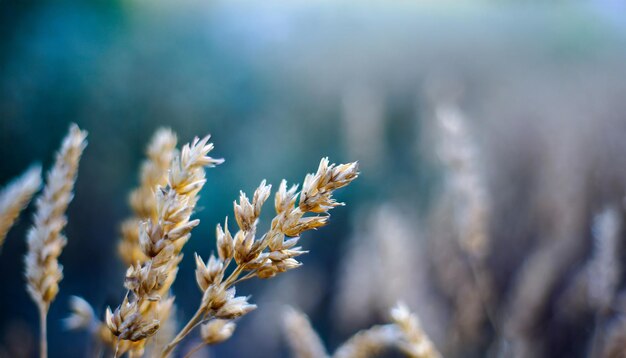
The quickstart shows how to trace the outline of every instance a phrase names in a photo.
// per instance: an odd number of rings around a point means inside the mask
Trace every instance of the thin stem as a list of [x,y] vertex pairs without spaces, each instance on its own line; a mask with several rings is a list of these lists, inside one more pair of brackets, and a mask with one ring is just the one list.
[[191,358],[194,353],[195,353],[205,346],[205,344],[206,343],[202,342],[196,346],[187,353],[184,357],[185,358]]
[[232,283],[232,285],[235,285],[241,282],[249,279],[255,277],[257,273],[256,270],[250,272],[244,276],[240,278],[239,278]]
[[243,271],[243,267],[241,266],[237,266],[236,268],[231,274],[224,282],[224,287],[227,288],[233,285],[236,280],[238,277]]
[[591,356],[601,356],[602,349],[604,345],[604,338],[602,334],[602,331],[604,327],[605,317],[604,312],[599,312],[595,314],[594,322],[594,328],[591,342],[591,346],[590,350]]
[[474,279],[474,283],[478,286],[479,296],[480,301],[489,323],[494,331],[499,331],[497,321],[494,313],[488,303],[488,299],[486,296],[490,289],[488,279],[486,276],[486,271],[482,263],[473,257],[469,256],[468,259],[471,273]]
[[198,326],[208,322],[214,319],[216,317],[210,316],[208,317],[204,317],[194,325],[191,329],[192,330],[196,328]]
[[116,341],[115,351],[114,354],[114,358],[117,358],[119,355],[119,350],[120,338],[118,337]]
[[[167,358],[171,353],[176,346],[196,327],[200,324],[206,320],[203,317],[203,310],[201,306],[194,315],[181,331],[177,335],[172,342],[167,345],[161,354],[161,358]],[[235,269],[223,283],[224,287],[228,288],[238,281],[237,280],[244,269],[242,266],[237,266]]]
[[40,318],[40,358],[47,358],[47,305],[43,304],[38,305]]
[[199,308],[194,315],[181,331],[177,335],[172,342],[167,345],[161,354],[161,358],[165,358],[169,356],[175,347],[196,327],[198,323],[202,322],[203,318],[203,312],[202,308]]

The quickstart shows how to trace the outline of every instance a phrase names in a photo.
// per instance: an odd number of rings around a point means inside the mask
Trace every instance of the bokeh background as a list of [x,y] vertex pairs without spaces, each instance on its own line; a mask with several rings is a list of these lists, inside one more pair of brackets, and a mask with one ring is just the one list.
[[[147,142],[158,127],[166,126],[177,132],[180,144],[211,132],[215,145],[214,156],[226,158],[225,164],[209,171],[197,214],[202,224],[195,229],[174,287],[181,323],[191,316],[201,296],[195,285],[193,251],[208,255],[214,248],[214,226],[229,214],[240,189],[251,193],[263,178],[276,186],[282,178],[298,183],[325,155],[335,162],[360,161],[362,176],[336,196],[348,204],[333,211],[330,226],[304,236],[302,243],[312,252],[303,258],[304,266],[274,280],[244,282],[237,292],[251,294],[259,309],[241,320],[234,338],[211,350],[218,357],[289,357],[281,327],[281,313],[288,304],[306,312],[331,352],[354,332],[388,320],[386,311],[400,299],[418,313],[425,330],[447,357],[507,356],[562,357],[601,356],[612,341],[626,335],[621,325],[623,241],[622,227],[626,165],[626,5],[617,1],[492,2],[220,1],[121,1],[0,2],[0,183],[6,183],[37,161],[47,168],[71,121],[89,132],[89,144],[82,159],[66,232],[70,241],[60,259],[65,271],[60,293],[50,310],[49,341],[51,357],[87,357],[90,341],[86,333],[64,332],[60,319],[67,316],[69,295],[83,296],[102,315],[107,305],[116,306],[123,296],[123,266],[116,252],[120,222],[130,214],[126,196],[135,185]],[[0,345],[8,356],[35,356],[37,313],[25,290],[22,259],[32,211],[30,207],[11,231],[0,254]],[[488,246],[476,259],[458,244],[476,219]],[[597,306],[592,281],[608,282],[598,292],[610,296],[609,305]],[[484,286],[470,273],[478,266],[487,278]],[[270,221],[268,209],[262,227]]]

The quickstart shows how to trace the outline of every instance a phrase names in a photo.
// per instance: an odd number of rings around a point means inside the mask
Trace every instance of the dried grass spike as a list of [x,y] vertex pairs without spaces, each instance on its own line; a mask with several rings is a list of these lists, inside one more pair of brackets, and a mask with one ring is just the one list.
[[38,191],[41,185],[41,166],[33,166],[20,176],[8,184],[0,193],[0,248],[1,248],[9,230],[23,209],[27,206],[35,192]]
[[157,205],[154,193],[157,187],[166,185],[171,161],[176,154],[176,147],[177,139],[175,133],[165,128],[161,128],[156,131],[147,147],[147,159],[143,162],[140,172],[140,185],[130,193],[129,202],[134,215],[123,222],[121,229],[122,237],[118,246],[118,252],[126,265],[132,265],[138,262],[144,262],[147,258],[141,249],[139,238],[139,226],[142,220],[156,219],[157,211]]
[[438,358],[442,355],[437,351],[435,347],[428,337],[423,331],[418,320],[417,316],[410,312],[407,306],[401,303],[397,304],[391,311],[391,316],[395,325],[398,326],[402,334],[402,338],[398,344],[398,347],[406,354],[410,357],[417,358]]
[[[310,174],[306,176],[298,205],[296,206],[297,186],[292,186],[288,191],[286,181],[283,180],[275,196],[276,215],[272,220],[270,229],[260,239],[256,239],[257,226],[262,207],[270,194],[271,186],[262,181],[250,201],[245,193],[241,192],[239,200],[234,202],[234,213],[239,229],[233,237],[229,234],[227,222],[224,230],[218,225],[216,231],[218,257],[212,256],[206,264],[196,255],[196,279],[203,296],[197,311],[162,353],[161,357],[168,357],[178,344],[196,327],[208,319],[233,319],[242,316],[255,309],[256,305],[248,303],[248,297],[235,297],[235,286],[238,282],[256,277],[265,279],[301,266],[293,257],[306,253],[296,246],[300,233],[326,224],[329,210],[339,205],[332,197],[332,191],[347,185],[359,176],[357,162],[337,166],[329,163],[327,158],[323,158],[316,174]],[[234,261],[236,266],[225,279],[225,273],[228,267]],[[322,216],[304,217],[308,213],[327,214]],[[176,181],[178,174],[172,172],[170,181]],[[182,154],[192,157],[187,152],[184,148]],[[185,165],[174,163],[175,167]]]
[[292,308],[287,308],[283,315],[283,328],[290,348],[292,353],[295,358],[320,358],[329,357],[320,338],[311,325],[307,315]]
[[204,343],[208,345],[212,345],[220,343],[230,338],[234,332],[236,325],[232,322],[228,320],[217,319],[209,322],[201,326],[201,337]]
[[[202,139],[195,138],[192,143],[185,145],[179,154],[171,161],[166,185],[157,189],[154,193],[156,205],[155,215],[139,225],[139,240],[140,246],[147,260],[128,268],[124,285],[131,293],[115,311],[107,310],[106,324],[111,333],[120,339],[138,342],[138,347],[143,350],[145,339],[155,334],[161,325],[164,311],[169,311],[167,298],[171,286],[175,279],[182,256],[180,251],[189,238],[191,230],[198,225],[199,219],[191,220],[198,198],[198,194],[205,182],[205,167],[211,167],[224,161],[206,156],[213,148],[208,136]],[[204,273],[200,267],[198,277],[202,278]]]
[[27,235],[28,252],[25,257],[25,271],[28,292],[39,308],[41,319],[41,357],[47,357],[45,322],[49,306],[59,292],[58,284],[62,278],[62,267],[58,262],[58,258],[68,239],[61,233],[67,222],[65,212],[73,196],[73,190],[78,168],[79,161],[86,144],[86,132],[80,130],[77,125],[71,124],[68,135],[64,139],[60,150],[57,154],[53,168],[48,173],[45,187],[36,203],[36,212],[34,216],[34,223]]
[[389,347],[394,345],[398,340],[400,336],[398,330],[392,325],[384,325],[380,326],[374,326],[366,330],[361,331],[357,333],[339,347],[333,355],[333,358],[367,358],[376,356]]

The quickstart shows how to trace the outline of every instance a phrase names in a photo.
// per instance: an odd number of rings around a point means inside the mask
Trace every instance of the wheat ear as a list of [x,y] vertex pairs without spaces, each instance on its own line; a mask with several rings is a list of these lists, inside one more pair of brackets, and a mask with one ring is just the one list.
[[[331,196],[334,190],[344,187],[358,177],[358,166],[356,162],[342,165],[329,164],[328,158],[322,158],[316,174],[308,174],[303,181],[301,193],[297,193],[297,185],[287,189],[287,183],[283,180],[275,196],[275,205],[276,215],[272,221],[270,230],[256,241],[257,226],[262,207],[270,195],[271,187],[263,180],[250,201],[245,193],[241,192],[239,202],[234,202],[234,213],[239,229],[234,237],[230,234],[226,220],[223,230],[219,224],[216,230],[218,257],[212,255],[206,264],[196,253],[196,279],[203,296],[199,308],[191,319],[162,353],[162,357],[168,357],[179,342],[196,327],[204,323],[211,324],[213,319],[231,320],[246,314],[255,309],[256,305],[248,303],[248,297],[236,296],[234,284],[255,277],[266,279],[302,265],[294,258],[307,252],[296,246],[300,233],[326,225],[328,218],[328,211],[335,207],[343,204],[335,201]],[[226,271],[234,260],[235,269],[226,277]],[[311,216],[304,216],[308,213],[316,214]]]
[[295,358],[322,358],[329,357],[322,341],[317,333],[312,326],[307,316],[303,313],[292,308],[288,308],[283,315],[283,327],[287,341],[292,353]]
[[168,174],[171,162],[176,153],[176,146],[177,140],[176,135],[169,129],[161,128],[156,131],[147,147],[147,158],[142,164],[140,171],[140,185],[130,193],[129,203],[133,212],[133,216],[124,221],[121,229],[122,237],[118,246],[118,253],[127,266],[146,261],[147,257],[141,249],[138,235],[140,223],[144,221],[157,219],[157,204],[154,190],[158,187],[163,187],[167,184]]
[[36,202],[36,212],[34,216],[34,223],[27,236],[28,251],[25,257],[25,271],[28,292],[39,308],[41,331],[41,344],[40,351],[41,357],[47,357],[46,320],[48,309],[58,292],[58,284],[62,278],[62,267],[58,262],[58,258],[67,241],[66,237],[61,233],[67,222],[65,212],[73,196],[73,188],[77,173],[79,161],[86,144],[86,132],[80,130],[78,126],[71,124],[68,135],[64,139],[60,150],[57,154],[53,168],[48,173],[44,190]]
[[23,174],[8,184],[0,193],[0,250],[2,246],[9,230],[23,209],[27,206],[35,192],[38,191],[41,185],[41,167],[35,166],[29,169]]
[[366,358],[376,356],[399,340],[399,332],[393,325],[378,325],[358,332],[341,345],[335,352],[332,357],[335,358]]
[[422,329],[417,316],[411,312],[407,306],[402,303],[398,303],[390,312],[393,324],[398,327],[400,334],[400,339],[398,343],[398,348],[402,350],[407,356],[414,358],[437,358],[442,356],[426,334]]
[[376,326],[359,332],[339,347],[333,356],[335,358],[363,358],[375,356],[389,347],[395,347],[401,350],[407,357],[416,358],[440,358],[441,354],[437,350],[434,345],[423,331],[415,314],[411,313],[406,305],[400,303],[390,310],[392,324]]
[[205,167],[212,167],[224,161],[206,156],[213,148],[208,136],[202,139],[195,138],[193,142],[184,146],[180,154],[175,157],[170,166],[167,187],[156,189],[157,217],[140,224],[139,238],[142,251],[149,259],[142,264],[130,266],[127,271],[124,285],[129,291],[123,302],[113,313],[109,307],[106,312],[106,323],[111,333],[120,340],[136,342],[141,341],[155,334],[160,325],[160,319],[155,305],[168,291],[175,278],[179,263],[182,258],[180,251],[184,243],[189,239],[191,231],[200,221],[190,219],[198,199],[198,194],[205,183]]
[[[357,333],[340,346],[333,355],[334,358],[364,358],[376,356],[390,347],[394,347],[402,351],[407,357],[416,358],[441,358],[440,354],[428,337],[423,331],[415,314],[411,313],[406,305],[400,303],[390,310],[392,324],[378,325]],[[321,340],[311,325],[306,315],[293,309],[289,309],[283,316],[283,328],[293,355],[297,358],[322,358],[328,356]]]

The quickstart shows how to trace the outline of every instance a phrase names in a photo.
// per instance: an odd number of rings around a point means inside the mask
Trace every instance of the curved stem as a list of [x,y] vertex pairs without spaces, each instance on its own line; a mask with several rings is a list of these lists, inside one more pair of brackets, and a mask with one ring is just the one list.
[[40,358],[47,358],[47,305],[43,304],[38,305],[40,318]]
[[161,358],[165,358],[169,356],[177,345],[203,320],[203,312],[201,308],[196,311],[194,315],[185,326],[177,335],[172,342],[167,345],[161,354]]
[[256,270],[250,272],[244,276],[234,281],[231,285],[235,285],[241,282],[249,279],[255,277],[257,272],[256,273]]
[[[202,306],[196,312],[193,317],[189,320],[185,326],[178,334],[174,339],[174,340],[167,345],[161,354],[161,358],[167,358],[172,352],[177,345],[196,327],[204,321]],[[239,275],[243,272],[244,268],[241,266],[237,266],[235,269],[224,282],[224,287],[228,288],[238,281]]]

